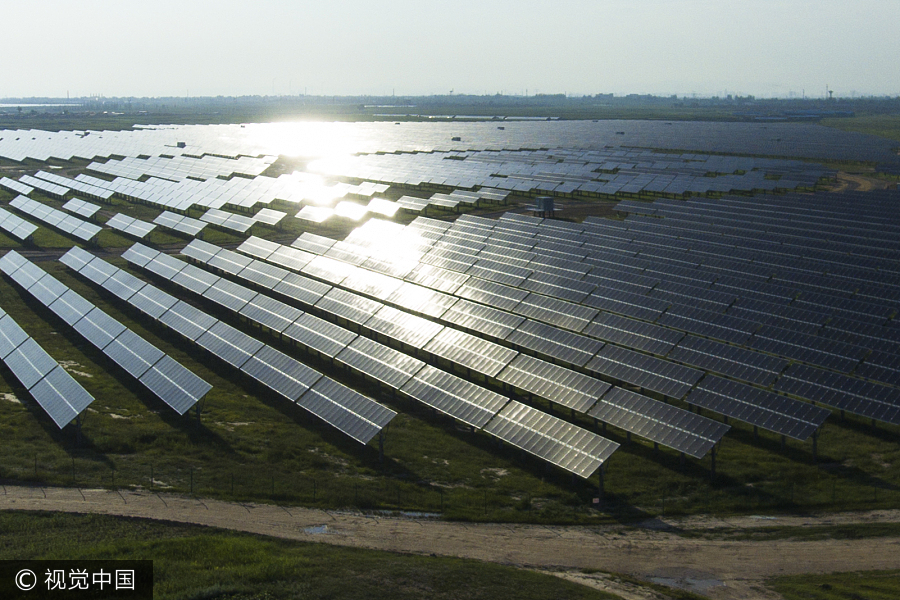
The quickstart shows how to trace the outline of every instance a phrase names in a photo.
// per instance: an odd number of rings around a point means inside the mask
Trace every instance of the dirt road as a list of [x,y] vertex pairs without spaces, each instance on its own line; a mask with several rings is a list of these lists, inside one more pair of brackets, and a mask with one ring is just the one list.
[[[847,540],[750,542],[678,537],[669,528],[693,529],[748,528],[776,525],[795,526],[900,521],[900,510],[804,517],[715,519],[703,517],[649,522],[640,527],[609,526],[591,527],[454,523],[427,519],[377,517],[294,507],[234,503],[147,492],[5,486],[0,495],[0,509],[45,510],[130,516],[197,524],[291,539],[393,551],[463,557],[541,569],[614,591],[602,576],[585,577],[573,571],[587,568],[632,574],[637,577],[680,586],[717,599],[750,598],[779,598],[761,587],[763,579],[775,575],[900,568],[900,538]],[[623,597],[648,597],[629,594],[623,589]]]

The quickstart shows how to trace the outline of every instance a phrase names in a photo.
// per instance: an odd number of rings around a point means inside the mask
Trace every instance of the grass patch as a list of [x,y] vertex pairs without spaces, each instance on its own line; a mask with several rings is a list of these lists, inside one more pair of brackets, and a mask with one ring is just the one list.
[[894,115],[865,115],[846,118],[831,118],[820,121],[822,125],[845,131],[862,133],[880,136],[894,140],[900,141],[900,115],[892,114]]
[[615,596],[535,572],[471,560],[410,555],[283,540],[201,527],[95,515],[74,515],[54,513],[0,512],[0,559],[105,559],[154,561],[154,597],[160,600],[176,600],[197,598],[263,600],[288,598],[457,599],[611,599]]
[[768,581],[766,585],[783,596],[787,600],[893,600],[900,597],[900,571],[869,571],[865,572],[838,573],[821,575],[795,576],[780,577]]
[[767,541],[790,540],[804,541],[825,540],[850,540],[885,537],[900,537],[900,523],[859,523],[851,525],[799,527],[794,526],[735,529],[724,528],[718,529],[701,529],[679,530],[675,527],[671,532],[684,537],[722,540],[745,541]]

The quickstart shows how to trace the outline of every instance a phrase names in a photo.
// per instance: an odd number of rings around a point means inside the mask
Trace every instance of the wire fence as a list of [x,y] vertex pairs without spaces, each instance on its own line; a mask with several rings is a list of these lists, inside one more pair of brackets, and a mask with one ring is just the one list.
[[640,516],[672,516],[702,513],[723,514],[742,514],[760,512],[894,508],[900,506],[900,490],[880,480],[858,481],[833,477],[824,477],[807,481],[776,481],[742,485],[695,486],[642,492],[637,502],[613,489],[602,493],[586,484],[580,493],[573,492],[552,497],[538,497],[497,487],[441,486],[396,478],[336,473],[287,473],[274,469],[267,471],[251,466],[212,470],[196,467],[179,467],[151,462],[130,465],[121,471],[102,461],[73,457],[67,462],[42,463],[36,455],[28,465],[20,460],[14,465],[0,465],[0,480],[29,485],[69,486],[87,488],[146,490],[218,498],[225,500],[269,502],[317,507],[418,513],[451,519],[574,522],[591,521],[606,514]]

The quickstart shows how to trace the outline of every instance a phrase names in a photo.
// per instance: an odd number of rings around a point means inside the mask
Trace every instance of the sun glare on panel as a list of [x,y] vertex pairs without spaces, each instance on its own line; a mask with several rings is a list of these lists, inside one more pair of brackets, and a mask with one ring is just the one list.
[[365,217],[368,211],[367,207],[354,202],[346,201],[341,201],[334,207],[334,214],[337,216],[344,217],[356,221],[358,221]]

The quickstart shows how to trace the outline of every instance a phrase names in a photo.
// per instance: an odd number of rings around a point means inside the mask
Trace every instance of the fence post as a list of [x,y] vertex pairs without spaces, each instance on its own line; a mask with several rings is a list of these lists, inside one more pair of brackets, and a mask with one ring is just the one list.
[[153,487],[153,481],[154,479],[153,466],[151,462],[150,469],[150,488],[152,491]]
[[72,479],[73,485],[75,484],[76,480],[76,475],[75,460],[74,455],[70,458],[72,458]]
[[192,495],[194,491],[193,488],[193,467],[190,467],[190,492]]

